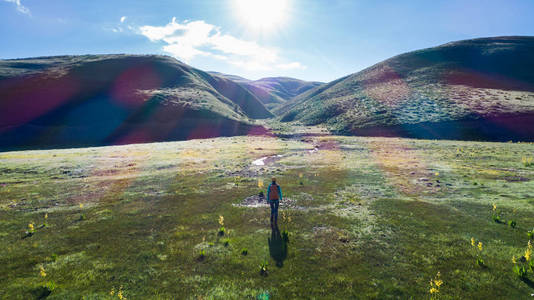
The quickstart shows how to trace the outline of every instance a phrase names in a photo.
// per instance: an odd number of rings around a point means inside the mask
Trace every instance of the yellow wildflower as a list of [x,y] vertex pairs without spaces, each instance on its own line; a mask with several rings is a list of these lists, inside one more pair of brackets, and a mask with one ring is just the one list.
[[48,217],[48,214],[46,212],[44,218],[45,219],[49,218]]
[[524,256],[527,261],[529,261],[531,257],[532,251],[532,249],[531,248],[527,248],[527,250],[525,252]]
[[512,261],[515,265],[517,262],[515,256],[512,257]]
[[443,284],[443,280],[439,279],[437,280],[434,281],[434,282],[437,287],[439,287]]
[[224,226],[224,218],[221,214],[219,217],[219,221],[218,221],[221,226]]
[[435,176],[439,176],[440,174],[441,173],[437,172],[436,171]]
[[258,179],[258,188],[263,188],[264,184],[262,179]]
[[303,177],[303,173],[299,173],[299,178],[302,178]]
[[84,206],[83,203],[80,203],[79,206],[81,208],[85,207]]
[[122,299],[126,300],[126,298],[123,294],[122,288],[123,288],[121,285],[117,294],[117,297],[122,300],[124,300]]
[[109,294],[112,296],[113,296],[115,292],[113,286]]
[[33,223],[29,223],[28,226],[30,232],[33,232],[34,230],[34,224]]
[[474,246],[475,246],[475,240],[472,236],[471,241],[471,245]]
[[41,277],[46,277],[47,274],[46,273],[43,266],[40,266],[40,271],[39,273]]
[[477,246],[480,251],[482,251],[483,247],[483,246],[482,242],[479,242]]
[[439,292],[439,290],[437,288],[431,287],[429,292],[431,293],[429,294],[434,294]]
[[496,204],[493,204],[493,206],[492,210],[495,211],[496,211]]

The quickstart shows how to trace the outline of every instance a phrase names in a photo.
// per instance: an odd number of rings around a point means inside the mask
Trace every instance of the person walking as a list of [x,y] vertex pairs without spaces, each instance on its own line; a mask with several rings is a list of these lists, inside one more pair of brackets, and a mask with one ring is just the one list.
[[282,194],[281,187],[276,183],[276,179],[274,176],[271,183],[268,187],[267,192],[267,198],[270,204],[271,211],[271,215],[270,219],[271,223],[271,227],[277,227],[277,223],[278,211],[279,203],[282,199]]

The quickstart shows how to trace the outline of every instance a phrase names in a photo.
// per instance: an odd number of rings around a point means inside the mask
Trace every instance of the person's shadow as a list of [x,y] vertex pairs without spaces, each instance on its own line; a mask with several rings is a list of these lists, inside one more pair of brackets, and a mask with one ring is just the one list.
[[287,258],[288,244],[289,241],[287,231],[284,231],[284,233],[282,236],[277,226],[273,226],[272,229],[271,236],[268,240],[269,249],[270,255],[276,262],[276,267],[282,267],[285,259]]

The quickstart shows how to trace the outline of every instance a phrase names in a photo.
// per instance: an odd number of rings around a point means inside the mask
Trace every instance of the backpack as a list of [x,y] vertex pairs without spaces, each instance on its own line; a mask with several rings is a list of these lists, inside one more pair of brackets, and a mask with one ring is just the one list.
[[271,184],[269,188],[269,200],[279,200],[278,185],[276,184]]

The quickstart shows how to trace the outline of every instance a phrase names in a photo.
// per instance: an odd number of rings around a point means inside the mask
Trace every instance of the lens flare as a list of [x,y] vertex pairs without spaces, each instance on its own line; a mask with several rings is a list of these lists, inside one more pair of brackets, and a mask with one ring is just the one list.
[[238,16],[247,28],[251,29],[254,31],[269,32],[281,27],[287,21],[289,6],[289,0],[234,0],[234,5],[237,16]]

